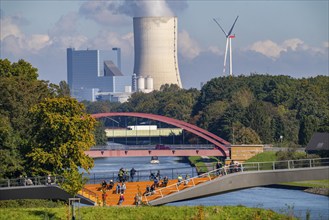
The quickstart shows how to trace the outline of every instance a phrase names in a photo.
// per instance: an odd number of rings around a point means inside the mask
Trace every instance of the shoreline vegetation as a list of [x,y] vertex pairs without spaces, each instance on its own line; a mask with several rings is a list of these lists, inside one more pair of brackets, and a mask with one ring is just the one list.
[[[256,208],[251,208],[243,206],[222,206],[224,207],[216,206],[183,206],[179,207],[171,206],[147,207],[115,207],[84,207],[76,208],[75,212],[76,214],[76,219],[89,219],[91,220],[96,219],[100,220],[105,219],[115,219],[119,220],[123,219],[127,220],[132,219],[140,220],[145,219],[164,219],[168,220],[181,219],[193,219],[198,220],[205,219],[209,220],[244,219],[290,219],[296,219],[292,213],[287,212],[283,214],[280,214],[271,210]],[[8,220],[15,219],[29,220],[40,219],[72,219],[69,213],[69,206],[63,206],[61,207],[50,208],[46,207],[28,208],[16,207],[18,208],[0,208],[0,219],[4,219]]]

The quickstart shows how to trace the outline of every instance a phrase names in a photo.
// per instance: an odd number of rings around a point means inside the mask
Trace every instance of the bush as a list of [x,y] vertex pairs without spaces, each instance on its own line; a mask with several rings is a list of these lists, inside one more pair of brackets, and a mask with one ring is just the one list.
[[22,199],[18,200],[10,200],[0,201],[0,208],[37,208],[41,207],[44,208],[48,208],[63,207],[66,203],[63,201],[58,201],[60,200],[54,201],[50,200],[32,199]]

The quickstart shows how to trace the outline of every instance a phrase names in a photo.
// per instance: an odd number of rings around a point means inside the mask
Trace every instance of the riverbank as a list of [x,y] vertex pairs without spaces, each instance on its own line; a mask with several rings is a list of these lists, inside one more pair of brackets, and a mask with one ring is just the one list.
[[208,172],[214,169],[215,169],[215,164],[216,164],[218,160],[216,157],[212,157],[193,156],[189,156],[191,157],[187,157],[186,156],[187,160],[191,166],[195,167],[199,175],[203,173]]
[[298,186],[297,183],[294,183],[294,185],[280,184],[276,184],[265,186],[263,187],[272,188],[284,189],[295,190],[300,190],[305,192],[314,194],[319,195],[321,195],[329,197],[329,188],[314,187],[310,187],[302,186],[303,185]]
[[308,181],[304,181],[287,183],[279,184],[278,186],[282,188],[286,188],[285,187],[292,189],[297,189],[302,190],[305,192],[319,195],[328,196],[329,198],[329,180],[312,180]]

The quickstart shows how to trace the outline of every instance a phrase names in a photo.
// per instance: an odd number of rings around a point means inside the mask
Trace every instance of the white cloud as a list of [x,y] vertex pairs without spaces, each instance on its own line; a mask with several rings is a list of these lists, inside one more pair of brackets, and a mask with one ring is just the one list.
[[282,54],[283,53],[289,51],[289,50],[294,51],[306,51],[312,54],[320,53],[324,54],[328,53],[325,50],[326,44],[324,44],[324,48],[313,47],[308,45],[304,42],[301,40],[297,38],[292,38],[294,39],[289,39],[284,41],[280,44],[274,42],[270,40],[260,41],[254,43],[250,46],[249,46],[244,50],[249,50],[257,52],[262,54],[274,60],[278,59]]
[[5,17],[0,19],[1,30],[0,35],[0,40],[2,40],[8,36],[21,37],[22,35],[22,33],[17,24],[14,23],[12,18],[10,17]]
[[82,35],[68,35],[66,36],[56,36],[52,37],[52,42],[53,42],[52,46],[54,46],[60,49],[65,49],[70,47],[77,48],[77,49],[80,48],[84,47],[87,43],[88,42],[88,38],[86,36]]
[[50,36],[46,35],[36,34],[38,35],[33,35],[30,37],[26,38],[26,43],[25,41],[28,50],[38,51],[39,50],[47,46],[52,44],[52,42],[49,37]]
[[114,47],[118,47],[121,48],[121,53],[124,55],[132,55],[133,53],[133,33],[131,32],[127,34],[123,35],[120,35],[117,33],[105,30],[101,30],[95,38],[90,41],[90,45],[94,48],[100,48],[104,50],[110,50]]
[[290,39],[286,40],[282,43],[282,47],[285,52],[288,48],[289,48],[294,51],[298,49],[297,48],[305,44],[304,43],[302,40],[301,40],[297,38],[293,38],[295,39]]
[[178,45],[180,54],[185,58],[189,59],[193,59],[199,55],[201,51],[200,47],[196,40],[194,40],[191,38],[186,30],[182,30],[184,31],[179,32],[178,37]]
[[119,1],[89,1],[82,4],[79,10],[79,14],[89,19],[93,20],[97,23],[104,25],[121,26],[122,24],[126,24],[128,20],[126,15],[117,14],[119,13],[118,9],[119,5]]
[[61,35],[65,35],[76,34],[77,32],[78,21],[79,17],[77,13],[73,12],[69,12],[68,14],[61,16],[54,26],[49,30],[50,35],[55,36]]
[[[48,35],[42,34],[35,34],[27,36],[21,30],[18,24],[24,24],[27,22],[23,19],[18,16],[14,16],[10,17],[2,17],[0,21],[1,23],[1,45],[4,52],[12,54],[16,56],[22,55],[23,53],[27,51],[31,53],[35,53],[39,50],[51,44],[51,41]],[[23,20],[23,22],[19,21]]]
[[270,40],[266,40],[264,41],[260,41],[256,42],[249,47],[248,49],[262,54],[266,56],[274,59],[279,57],[281,52],[282,51],[284,50],[281,46]]
[[214,46],[209,46],[208,49],[208,51],[216,55],[223,55],[223,52],[218,48],[220,47]]

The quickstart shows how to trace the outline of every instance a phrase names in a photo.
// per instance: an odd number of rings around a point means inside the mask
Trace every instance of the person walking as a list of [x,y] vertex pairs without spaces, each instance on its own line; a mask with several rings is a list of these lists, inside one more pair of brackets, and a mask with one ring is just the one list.
[[116,194],[122,193],[121,192],[121,190],[120,183],[117,183],[116,190]]
[[120,188],[121,188],[121,193],[124,194],[126,189],[126,185],[125,182],[123,182]]
[[131,182],[135,181],[134,180],[134,177],[136,173],[136,171],[133,167],[130,171]]
[[102,199],[104,208],[106,205],[106,201],[107,195],[105,189],[102,194]]
[[121,205],[124,201],[124,196],[121,192],[119,199],[118,205]]

